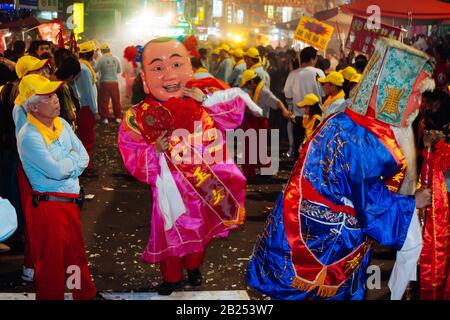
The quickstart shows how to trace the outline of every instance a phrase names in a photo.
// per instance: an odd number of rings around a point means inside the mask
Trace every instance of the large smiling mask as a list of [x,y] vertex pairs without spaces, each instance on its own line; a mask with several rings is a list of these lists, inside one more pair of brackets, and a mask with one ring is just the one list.
[[145,47],[143,51],[142,64],[142,75],[144,90],[147,94],[151,94],[154,98],[160,101],[166,101],[173,97],[180,98],[183,96],[183,88],[187,82],[194,79],[194,73],[190,61],[189,54],[183,44],[176,40],[168,38],[158,38],[149,42]]

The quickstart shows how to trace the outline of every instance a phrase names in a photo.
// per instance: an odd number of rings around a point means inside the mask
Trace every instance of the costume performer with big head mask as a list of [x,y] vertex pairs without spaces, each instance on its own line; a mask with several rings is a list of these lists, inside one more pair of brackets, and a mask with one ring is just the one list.
[[[179,41],[169,38],[158,38],[149,42],[143,50],[141,75],[147,98],[127,112],[119,130],[119,147],[125,166],[134,177],[151,186],[153,198],[150,238],[142,258],[149,263],[159,263],[163,282],[157,289],[159,294],[168,295],[183,285],[183,270],[187,269],[190,286],[200,286],[202,278],[199,269],[203,262],[206,248],[213,238],[226,236],[229,230],[235,228],[245,220],[244,207],[246,180],[226,151],[225,130],[240,127],[247,105],[251,113],[262,115],[262,110],[252,102],[250,97],[239,88],[228,89],[226,84],[214,78],[195,80],[187,49]],[[195,122],[201,126],[194,127]]]
[[286,187],[268,218],[264,232],[259,236],[249,265],[248,280],[250,286],[276,299],[365,299],[366,271],[370,261],[372,241],[397,249],[397,258],[389,283],[392,299],[401,299],[410,279],[415,281],[417,264],[422,246],[420,227],[416,209],[430,205],[430,189],[416,191],[417,179],[415,164],[415,153],[411,123],[417,115],[420,104],[421,92],[433,89],[434,83],[430,78],[432,67],[429,57],[423,53],[396,41],[380,38],[359,85],[353,90],[345,111],[332,114],[319,126],[304,146]]

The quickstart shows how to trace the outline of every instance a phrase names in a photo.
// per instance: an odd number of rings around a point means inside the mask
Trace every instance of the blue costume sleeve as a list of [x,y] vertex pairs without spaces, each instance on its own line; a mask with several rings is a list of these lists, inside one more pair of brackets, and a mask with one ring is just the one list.
[[364,232],[382,245],[393,247],[397,250],[401,249],[406,238],[411,219],[415,209],[415,197],[402,195],[393,192],[389,190],[380,178],[370,178],[365,180],[361,190],[353,192],[356,205],[357,218]]
[[370,134],[363,134],[360,141],[361,144],[349,143],[348,146],[347,154],[353,158],[350,161],[350,171],[348,176],[351,193],[351,197],[358,221],[361,227],[366,234],[381,244],[387,246],[400,250],[406,238],[410,222],[415,209],[415,197],[403,195],[390,191],[382,179],[382,176],[389,177],[394,173],[397,166],[389,151],[375,137]]
[[349,205],[353,207],[360,227],[365,234],[382,244],[399,250],[403,246],[415,208],[415,196],[408,196],[395,193],[389,190],[382,178],[392,176],[396,171],[398,165],[389,150],[374,135],[352,121],[343,113],[338,113],[326,122],[320,133],[313,139],[310,149],[304,172],[306,178],[322,196],[339,205]]

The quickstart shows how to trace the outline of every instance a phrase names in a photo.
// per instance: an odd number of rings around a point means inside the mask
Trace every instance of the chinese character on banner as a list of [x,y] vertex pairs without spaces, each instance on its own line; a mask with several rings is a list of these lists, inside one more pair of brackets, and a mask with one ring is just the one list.
[[58,43],[58,34],[62,29],[62,35],[65,43],[66,39],[66,34],[65,34],[62,22],[58,18],[47,23],[42,24],[38,26],[38,29],[42,39],[47,41],[51,41],[56,44]]
[[333,27],[318,20],[310,17],[303,16],[300,20],[294,35],[294,39],[302,41],[320,50],[326,50],[327,45],[330,40],[333,33],[334,29]]
[[367,19],[360,17],[354,16],[349,31],[345,47],[354,51],[364,53],[370,55],[374,48],[374,41],[380,37],[388,37],[394,39],[399,40],[401,33],[401,29],[388,25],[382,23],[379,29],[371,29],[367,28]]

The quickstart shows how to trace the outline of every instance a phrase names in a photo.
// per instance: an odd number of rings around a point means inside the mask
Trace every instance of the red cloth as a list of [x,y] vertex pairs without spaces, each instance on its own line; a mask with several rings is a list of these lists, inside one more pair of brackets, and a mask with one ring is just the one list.
[[78,136],[86,150],[89,155],[89,160],[88,169],[92,169],[92,150],[94,146],[95,132],[94,133],[95,120],[94,115],[89,107],[81,107],[81,108],[77,115],[77,130]]
[[[30,201],[26,209],[33,218],[33,226],[30,230],[30,240],[32,244],[31,251],[31,255],[35,269],[36,300],[63,300],[66,286],[66,275],[70,276],[74,273],[66,274],[68,266],[78,266],[80,271],[80,289],[72,289],[74,300],[86,300],[92,298],[96,295],[97,290],[92,280],[88,267],[81,227],[80,215],[80,211],[76,204],[69,203],[46,201],[48,202],[39,202],[38,208],[33,207]],[[47,193],[56,196],[76,197],[79,195],[73,195],[57,193]]]
[[426,208],[425,217],[425,221],[423,229],[423,247],[420,258],[420,298],[426,300],[447,299],[450,291],[450,284],[449,280],[450,270],[449,254],[450,250],[449,236],[450,232],[449,218],[450,214],[448,202],[448,196],[444,172],[450,168],[450,146],[442,140],[436,144],[434,153],[425,153],[424,158],[424,164],[421,174],[421,180],[423,185],[431,188],[432,192],[432,205]]
[[[251,139],[245,141],[245,162],[242,167],[243,167],[243,173],[247,178],[256,176],[256,169],[263,167],[259,154],[259,141],[260,139],[258,131],[260,129],[269,129],[269,119],[262,117],[256,117],[248,113],[245,116],[242,127],[245,132],[250,129],[256,130],[257,135],[256,146],[250,146]],[[250,151],[256,151],[256,164],[251,164],[250,161],[253,157],[250,157]],[[270,166],[270,164],[267,164],[263,166]]]
[[196,252],[196,253],[185,255],[187,256],[179,257],[171,256],[165,259],[160,262],[160,270],[162,275],[165,282],[177,282],[183,280],[183,267],[187,270],[191,271],[200,268],[203,263],[205,254],[202,252]]
[[30,246],[29,229],[32,225],[32,215],[31,217],[27,210],[28,203],[30,203],[32,199],[31,200],[32,191],[31,186],[23,170],[21,163],[20,162],[17,169],[17,173],[19,188],[22,209],[24,214],[26,227],[25,232],[25,237],[24,260],[24,266],[27,268],[33,268],[33,264],[31,259],[30,250]]
[[450,4],[436,0],[419,1],[403,0],[390,1],[380,0],[357,0],[357,1],[339,7],[339,10],[344,13],[354,15],[365,17],[372,15],[371,11],[367,12],[367,8],[372,5],[376,5],[381,8],[381,17],[388,17],[408,19],[409,18],[408,13],[411,13],[412,20],[429,19],[450,19]]
[[118,82],[112,82],[102,81],[100,83],[98,100],[100,116],[104,119],[109,117],[109,102],[111,99],[114,112],[115,118],[120,120],[122,117],[119,88]]

